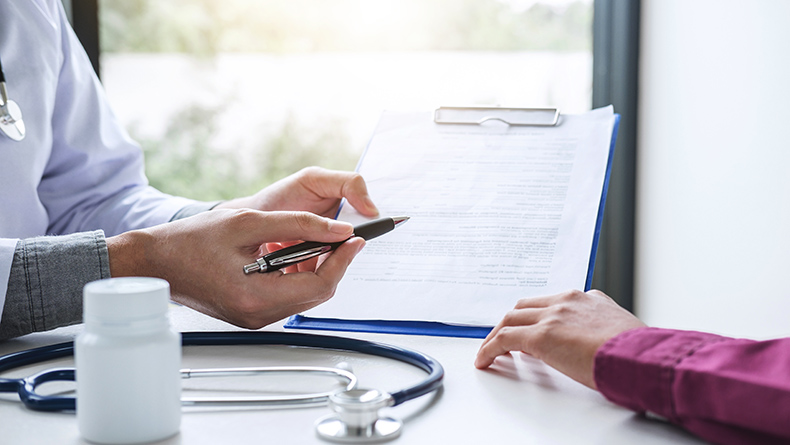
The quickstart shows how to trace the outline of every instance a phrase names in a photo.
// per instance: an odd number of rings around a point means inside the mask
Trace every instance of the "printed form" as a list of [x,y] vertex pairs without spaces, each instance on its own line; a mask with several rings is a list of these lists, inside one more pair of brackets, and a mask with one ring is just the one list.
[[[517,127],[495,122],[478,125],[435,124],[428,113],[384,113],[358,167],[382,216],[410,216],[410,220],[390,233],[370,241],[352,263],[332,299],[302,315],[312,317],[377,320],[438,321],[442,323],[493,326],[522,298],[552,294],[572,289],[584,289],[606,173],[615,118],[611,106],[578,115],[562,115],[556,127]],[[357,224],[366,220],[346,203],[337,218]]]

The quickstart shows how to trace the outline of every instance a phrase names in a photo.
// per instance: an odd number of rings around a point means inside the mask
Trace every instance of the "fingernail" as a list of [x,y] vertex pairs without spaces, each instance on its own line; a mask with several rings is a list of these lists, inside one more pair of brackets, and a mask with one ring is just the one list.
[[355,255],[359,253],[363,249],[366,244],[366,242],[363,238],[359,238],[362,241],[358,242],[359,244],[359,245],[355,254]]
[[341,221],[331,220],[329,224],[329,230],[334,233],[341,234],[349,234],[353,232],[353,227],[350,223]]
[[379,211],[377,207],[375,205],[369,195],[365,199],[366,205],[369,209],[373,211],[377,214],[379,213]]
[[352,254],[352,258],[358,255],[365,245],[365,240],[359,237],[353,237],[347,241],[344,245],[351,245],[348,247],[352,247],[356,250]]

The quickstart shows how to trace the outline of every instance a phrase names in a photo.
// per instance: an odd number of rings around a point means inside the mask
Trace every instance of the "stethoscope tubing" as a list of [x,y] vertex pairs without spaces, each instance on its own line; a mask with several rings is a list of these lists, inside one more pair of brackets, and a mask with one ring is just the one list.
[[[182,334],[182,346],[270,345],[303,347],[359,353],[391,359],[412,365],[421,369],[429,374],[427,378],[418,384],[390,394],[393,400],[393,407],[436,390],[442,385],[444,370],[440,363],[431,357],[416,351],[391,345],[363,340],[333,336],[298,333],[264,332],[240,332],[187,332]],[[33,391],[36,386],[51,380],[74,380],[74,369],[60,370],[56,373],[46,372],[31,377],[20,379],[0,379],[0,392],[17,392],[22,402],[30,409],[42,411],[75,411],[75,399],[70,397],[40,397]],[[73,342],[66,342],[9,354],[0,358],[0,373],[25,366],[74,355]]]
[[[56,344],[17,352],[9,354],[0,358],[0,373],[18,368],[73,355],[73,341]],[[0,393],[15,392],[24,384],[24,379],[10,379],[0,378]]]
[[427,355],[411,350],[391,345],[363,340],[348,338],[310,334],[270,332],[192,332],[183,334],[182,345],[223,345],[236,344],[280,345],[317,348],[361,353],[396,360],[418,367],[430,375],[420,384],[391,393],[395,406],[431,392],[442,385],[444,370],[440,363]]

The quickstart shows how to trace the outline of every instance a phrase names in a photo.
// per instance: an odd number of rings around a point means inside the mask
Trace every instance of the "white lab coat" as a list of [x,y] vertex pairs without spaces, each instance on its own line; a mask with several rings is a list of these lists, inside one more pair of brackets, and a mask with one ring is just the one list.
[[2,0],[0,4],[0,54],[10,98],[19,104],[27,130],[26,138],[18,143],[0,133],[0,316],[3,308],[14,250],[19,239],[43,235],[58,235],[100,229],[108,236],[169,221],[177,211],[194,201],[167,195],[147,186],[140,147],[130,139],[113,114],[85,53],[68,23],[59,0]]

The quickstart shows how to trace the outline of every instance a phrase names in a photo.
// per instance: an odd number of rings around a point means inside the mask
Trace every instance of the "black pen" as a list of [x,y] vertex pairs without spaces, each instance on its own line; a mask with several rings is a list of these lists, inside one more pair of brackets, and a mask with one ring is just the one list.
[[[264,273],[283,268],[334,250],[350,238],[343,241],[333,243],[311,242],[305,242],[281,249],[259,258],[253,263],[243,267],[245,275],[255,272]],[[354,227],[354,237],[360,237],[366,240],[372,239],[389,232],[409,220],[407,216],[400,217],[386,217],[364,223]]]

